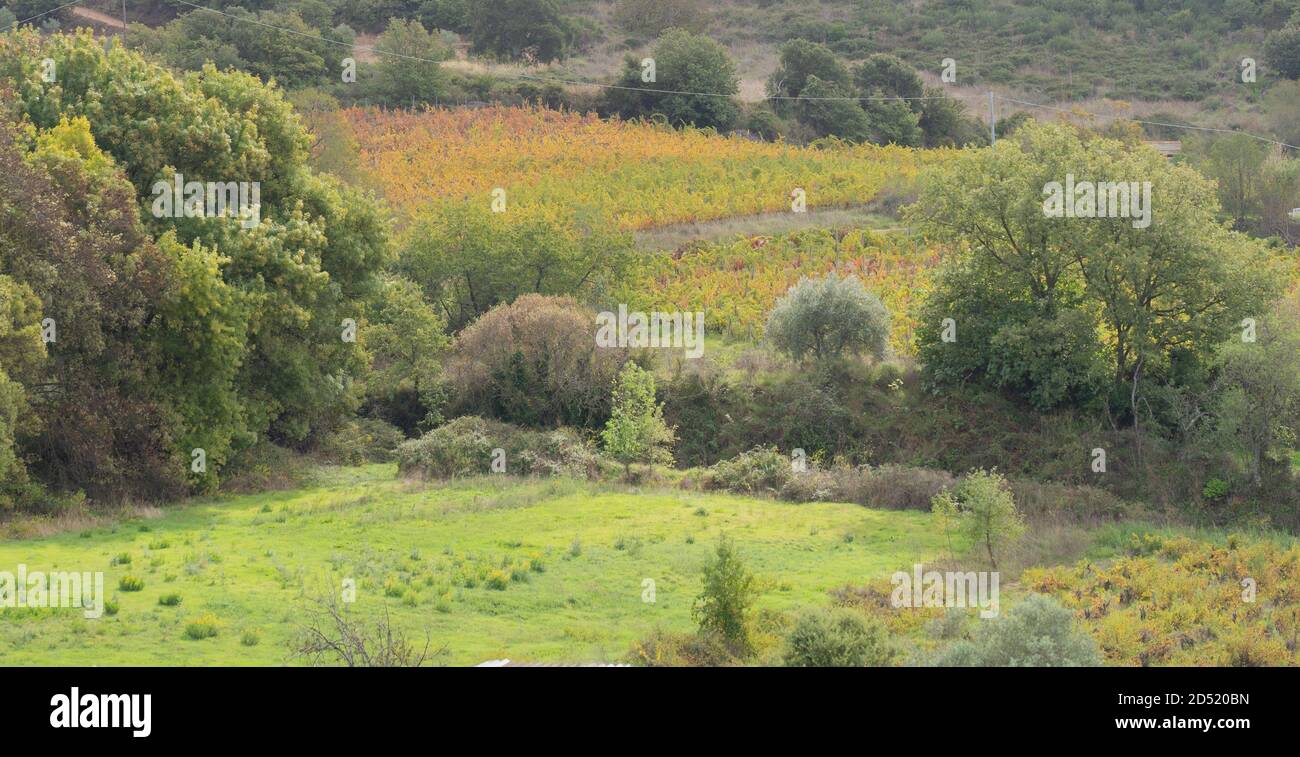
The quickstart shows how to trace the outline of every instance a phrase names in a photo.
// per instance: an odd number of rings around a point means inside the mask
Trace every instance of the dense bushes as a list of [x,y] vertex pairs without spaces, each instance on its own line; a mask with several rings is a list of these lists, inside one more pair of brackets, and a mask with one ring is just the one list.
[[396,448],[407,439],[402,430],[380,419],[364,417],[349,421],[323,439],[318,450],[323,458],[344,465],[357,465],[368,463],[390,462],[394,459]]
[[566,429],[534,431],[472,416],[458,418],[427,433],[419,439],[406,441],[397,448],[396,454],[400,475],[425,479],[445,479],[495,473],[532,476],[595,476],[598,470],[596,457],[589,444],[573,431]]
[[888,665],[893,657],[886,631],[881,625],[866,621],[860,613],[845,609],[806,611],[798,617],[786,637],[786,647],[783,657],[784,665],[792,667],[855,667]]
[[853,141],[912,146],[962,146],[981,143],[984,137],[977,121],[966,115],[963,103],[942,97],[942,90],[925,87],[916,70],[891,54],[871,54],[851,71],[828,46],[807,40],[812,38],[790,40],[781,47],[779,65],[768,81],[767,90],[781,114],[793,116],[814,137],[833,136]]
[[973,640],[959,641],[941,650],[932,661],[932,665],[948,667],[1079,667],[1100,665],[1102,660],[1095,643],[1089,636],[1074,629],[1073,613],[1050,598],[1040,594],[1034,594],[1010,610],[1006,615],[981,624]]
[[[1238,464],[1221,450],[1205,447],[1203,455],[1185,456],[1188,449],[1143,433],[1144,467],[1135,466],[1132,434],[1105,428],[1103,420],[1065,411],[1039,414],[995,393],[954,386],[935,396],[926,391],[914,375],[887,364],[879,367],[850,366],[842,372],[812,371],[796,374],[773,368],[753,380],[706,369],[677,376],[665,389],[665,419],[678,430],[675,458],[684,467],[706,467],[759,447],[774,447],[788,454],[801,447],[818,470],[792,480],[786,497],[794,499],[826,499],[815,492],[837,491],[836,498],[879,506],[928,509],[930,496],[953,482],[950,474],[977,468],[998,468],[1013,480],[1018,501],[1024,492],[1028,514],[1057,513],[1114,520],[1128,509],[1120,500],[1144,500],[1161,507],[1180,507],[1199,500],[1205,480],[1217,470],[1231,470]],[[1091,472],[1089,451],[1097,446],[1107,449],[1107,474]],[[1280,515],[1287,513],[1279,497],[1252,495],[1275,504]],[[899,466],[900,481],[890,481],[891,466]],[[852,469],[870,463],[870,476]],[[1284,486],[1283,473],[1277,472],[1278,486]]]
[[486,313],[458,335],[445,373],[451,394],[451,415],[477,414],[527,426],[597,426],[609,418],[611,393],[616,377],[627,357],[623,349],[598,347],[594,339],[595,314],[570,298],[528,294]]
[[[830,501],[855,503],[873,508],[930,512],[935,498],[959,486],[961,479],[944,470],[891,463],[853,466],[840,464],[820,468],[812,459],[807,462],[804,470],[796,470],[792,457],[772,446],[751,449],[687,476],[682,486],[696,486],[705,491],[724,491],[740,494],[762,494],[793,502]],[[1134,506],[1109,491],[1092,486],[1074,485],[1019,478],[1005,482],[1020,514],[1036,520],[1061,520],[1069,522],[1113,522],[1135,513]]]
[[781,493],[793,476],[791,460],[773,447],[758,447],[726,460],[720,461],[704,471],[700,483],[704,490],[721,490],[739,493]]
[[883,509],[907,509],[929,511],[933,497],[954,486],[956,479],[948,472],[889,464],[877,467],[836,465],[827,469],[815,468],[810,461],[803,470],[796,470],[792,458],[773,447],[758,447],[704,469],[697,482],[702,489],[748,494],[762,493],[797,502],[823,500],[850,502]]

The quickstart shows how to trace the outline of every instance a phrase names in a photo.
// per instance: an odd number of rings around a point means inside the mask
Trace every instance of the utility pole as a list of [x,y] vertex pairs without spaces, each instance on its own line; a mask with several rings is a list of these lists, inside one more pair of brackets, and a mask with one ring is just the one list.
[[990,141],[991,145],[996,144],[996,116],[994,102],[994,95],[991,90],[988,94],[989,120],[990,124]]

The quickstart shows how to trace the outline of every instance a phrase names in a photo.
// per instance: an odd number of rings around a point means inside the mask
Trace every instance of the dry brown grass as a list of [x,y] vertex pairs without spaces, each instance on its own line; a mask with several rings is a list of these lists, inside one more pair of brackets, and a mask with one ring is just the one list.
[[0,521],[0,540],[17,540],[43,538],[65,533],[112,526],[123,521],[139,519],[152,519],[160,517],[163,513],[162,508],[146,505],[124,505],[101,513],[84,509],[60,513],[53,515],[16,514]]

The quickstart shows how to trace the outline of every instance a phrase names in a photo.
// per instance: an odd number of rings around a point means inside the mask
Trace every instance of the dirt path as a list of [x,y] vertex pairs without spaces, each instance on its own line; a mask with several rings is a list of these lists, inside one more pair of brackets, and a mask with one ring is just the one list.
[[818,209],[810,207],[805,214],[782,211],[744,216],[736,216],[708,221],[663,226],[636,232],[637,245],[644,250],[673,250],[695,240],[718,241],[733,238],[738,235],[758,236],[775,235],[813,228],[841,228],[855,226],[882,232],[907,231],[894,219],[881,213],[874,205],[867,205]]
[[122,30],[125,26],[121,18],[110,15],[97,10],[75,6],[70,9],[71,14],[83,20],[115,29]]

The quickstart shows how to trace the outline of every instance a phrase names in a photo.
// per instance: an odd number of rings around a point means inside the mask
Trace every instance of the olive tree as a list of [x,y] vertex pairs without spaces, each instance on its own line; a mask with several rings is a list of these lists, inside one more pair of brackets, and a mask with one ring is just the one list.
[[810,355],[818,361],[850,354],[867,354],[879,359],[886,354],[890,320],[888,311],[878,298],[867,290],[857,277],[850,275],[842,277],[833,273],[817,279],[803,278],[775,303],[766,323],[766,336],[777,348],[799,361]]

